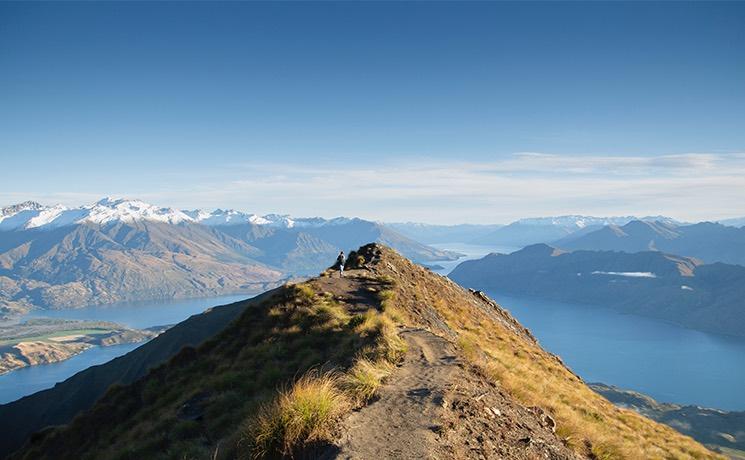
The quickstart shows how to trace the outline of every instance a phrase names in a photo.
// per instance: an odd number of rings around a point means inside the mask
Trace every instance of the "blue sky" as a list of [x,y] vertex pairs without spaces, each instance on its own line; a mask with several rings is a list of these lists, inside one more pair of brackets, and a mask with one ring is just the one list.
[[299,215],[356,215],[373,219],[436,222],[501,222],[520,217],[554,214],[665,214],[691,221],[745,215],[745,3],[685,2],[635,3],[391,3],[93,3],[0,3],[0,205],[30,198],[75,205],[106,195],[136,197],[169,207],[231,207],[253,212],[284,212]]

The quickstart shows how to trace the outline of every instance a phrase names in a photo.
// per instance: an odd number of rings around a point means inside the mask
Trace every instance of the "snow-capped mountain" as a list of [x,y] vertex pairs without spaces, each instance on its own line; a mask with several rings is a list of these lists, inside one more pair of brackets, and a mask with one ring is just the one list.
[[310,218],[294,218],[288,215],[270,214],[262,216],[231,209],[217,209],[213,211],[200,210],[178,210],[171,208],[160,207],[138,200],[104,198],[94,204],[71,208],[62,205],[46,206],[36,202],[29,201],[0,209],[0,230],[43,229],[50,229],[68,225],[87,223],[103,225],[116,222],[126,222],[149,221],[173,224],[188,223],[196,223],[208,226],[219,226],[244,224],[263,225],[281,228],[306,228],[346,224],[352,220],[341,216],[330,220],[316,217]]
[[211,212],[199,209],[190,211],[183,211],[186,215],[190,217],[194,222],[209,226],[231,225],[244,224],[248,223],[258,225],[264,225],[271,224],[271,221],[260,216],[230,209],[227,210],[217,209]]
[[375,240],[386,244],[417,261],[454,260],[458,254],[429,247],[406,237],[380,224],[356,218],[297,218],[276,214],[261,216],[225,209],[184,211],[154,206],[143,201],[106,198],[90,205],[70,208],[61,205],[45,206],[35,202],[27,202],[0,209],[0,265],[3,271],[0,281],[0,312],[22,312],[34,307],[63,308],[131,300],[179,297],[194,297],[263,290],[285,277],[315,274],[332,264],[341,250],[348,251]]
[[62,205],[45,206],[35,202],[27,202],[3,208],[0,217],[0,230],[37,229],[47,229],[82,223],[91,223],[100,225],[117,222],[153,221],[174,224],[194,220],[181,211],[170,208],[162,208],[137,200],[115,199],[105,198],[95,203],[74,208],[68,208]]

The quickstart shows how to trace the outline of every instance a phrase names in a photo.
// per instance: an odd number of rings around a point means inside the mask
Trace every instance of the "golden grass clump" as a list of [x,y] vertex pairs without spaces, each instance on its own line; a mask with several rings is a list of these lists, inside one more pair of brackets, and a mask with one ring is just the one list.
[[321,373],[312,370],[296,381],[290,389],[282,391],[272,402],[262,408],[253,421],[249,424],[247,440],[251,446],[251,454],[253,458],[270,457],[278,453],[284,456],[292,456],[294,452],[312,443],[331,440],[333,428],[338,419],[350,409],[351,403],[346,394],[340,390],[339,375],[332,373]]
[[392,363],[384,360],[373,361],[365,358],[360,358],[354,365],[344,376],[341,382],[345,391],[353,398],[358,405],[364,404],[375,396],[386,378],[391,375],[395,367]]

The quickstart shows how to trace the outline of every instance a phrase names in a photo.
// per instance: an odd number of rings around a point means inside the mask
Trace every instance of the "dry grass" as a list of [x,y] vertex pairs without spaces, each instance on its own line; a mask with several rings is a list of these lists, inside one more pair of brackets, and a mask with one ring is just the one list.
[[283,456],[291,456],[296,452],[309,444],[331,440],[331,436],[336,422],[351,406],[349,398],[339,388],[339,377],[332,373],[319,373],[313,370],[296,381],[289,390],[281,391],[275,400],[261,409],[253,422],[249,424],[249,440],[253,458],[264,458],[278,453]]
[[361,358],[355,364],[344,376],[341,383],[344,389],[358,405],[362,405],[374,397],[386,378],[391,375],[395,367],[392,363],[384,360],[373,361],[365,358]]
[[495,322],[477,320],[472,311],[457,312],[450,310],[448,324],[459,332],[459,345],[467,359],[481,368],[524,404],[541,406],[555,417],[558,425],[557,431],[567,445],[577,452],[598,459],[715,458],[715,454],[707,450],[693,440],[665,426],[652,421],[631,411],[617,408],[601,396],[595,393],[558,361],[535,344],[516,335]]
[[309,446],[331,440],[336,423],[353,407],[361,406],[374,397],[385,380],[395,370],[395,364],[406,354],[407,344],[397,333],[396,323],[391,314],[395,309],[392,304],[393,294],[389,291],[381,296],[381,302],[388,302],[386,310],[382,312],[372,308],[363,314],[352,317],[343,306],[334,300],[333,296],[316,293],[309,284],[303,283],[295,286],[296,296],[306,303],[310,303],[311,318],[316,322],[310,327],[351,327],[353,332],[361,338],[372,340],[372,344],[360,350],[352,366],[345,372],[320,373],[314,370],[299,379],[287,390],[282,390],[271,403],[262,407],[257,414],[245,423],[243,443],[249,446],[248,452],[252,458],[291,457]]
[[480,368],[526,406],[540,406],[554,417],[557,423],[557,433],[568,446],[583,456],[601,459],[689,459],[722,458],[695,441],[666,426],[650,420],[631,411],[618,408],[589,388],[557,359],[545,351],[536,343],[520,334],[518,327],[496,318],[501,314],[486,313],[493,308],[447,280],[434,277],[412,264],[402,261],[395,265],[395,274],[410,282],[393,286],[394,296],[397,307],[419,322],[425,313],[438,320],[429,320],[421,325],[446,334],[456,333],[458,346],[466,359]]

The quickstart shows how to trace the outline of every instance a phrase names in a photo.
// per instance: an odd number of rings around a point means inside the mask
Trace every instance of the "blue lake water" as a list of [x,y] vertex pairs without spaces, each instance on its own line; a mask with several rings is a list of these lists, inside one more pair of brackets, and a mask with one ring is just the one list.
[[455,261],[441,261],[433,262],[432,265],[436,264],[444,268],[433,271],[445,275],[449,274],[457,265],[465,261],[481,258],[487,254],[494,252],[501,253],[510,253],[520,249],[512,247],[492,246],[477,245],[461,243],[439,243],[430,245],[436,248],[454,251],[466,255]]
[[67,360],[55,363],[22,368],[0,376],[0,404],[4,404],[41,390],[53,387],[54,385],[91,366],[102,364],[121,355],[125,354],[141,345],[141,342],[131,344],[124,344],[105,347],[94,347]]
[[[506,308],[524,325],[530,329],[545,349],[560,356],[570,368],[588,382],[600,382],[644,393],[662,402],[689,404],[728,410],[745,410],[745,339],[705,333],[638,316],[621,314],[605,308],[568,304],[540,299],[510,296],[488,291],[489,296]],[[467,256],[455,262],[437,262],[445,269],[436,271],[446,276],[459,262],[482,257],[490,252],[511,253],[515,248],[498,248],[459,244],[437,244],[437,248],[455,250]]]
[[44,317],[52,318],[109,321],[139,329],[156,326],[171,325],[182,321],[192,315],[200,313],[210,307],[227,304],[253,297],[249,294],[224,296],[210,298],[128,302],[66,310],[53,310],[37,311],[27,314],[24,318]]
[[728,410],[745,410],[745,339],[709,334],[638,316],[621,314],[608,309],[533,299],[512,297],[489,292],[490,296],[507,309],[524,325],[530,329],[546,349],[562,357],[566,364],[587,382],[601,382],[644,393],[662,402],[689,404]]
[[[235,296],[225,296],[202,299],[185,299],[165,301],[131,302],[69,310],[32,312],[23,318],[44,317],[109,321],[135,328],[144,328],[178,323],[211,307],[231,303],[252,297],[246,294]],[[94,347],[67,360],[56,363],[22,368],[0,376],[0,405],[50,387],[91,366],[101,364],[129,352],[143,343],[136,343],[102,347]]]

